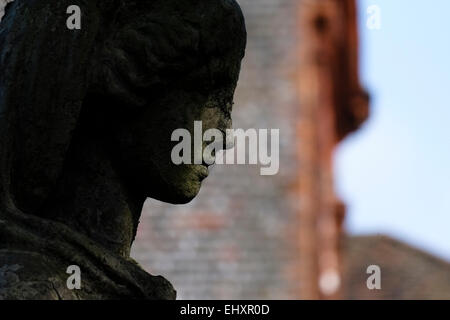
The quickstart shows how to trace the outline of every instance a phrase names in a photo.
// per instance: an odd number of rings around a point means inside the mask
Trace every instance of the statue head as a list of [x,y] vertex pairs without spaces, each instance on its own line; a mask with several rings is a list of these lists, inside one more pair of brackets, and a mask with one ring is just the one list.
[[[235,0],[159,0],[151,1],[87,0],[77,1],[82,13],[81,30],[69,30],[66,26],[66,9],[74,1],[58,0],[39,1],[21,0],[10,3],[0,24],[0,143],[0,191],[3,202],[11,203],[25,211],[36,211],[48,200],[65,171],[69,169],[68,159],[74,155],[86,154],[93,159],[100,153],[102,159],[107,158],[127,193],[137,197],[150,197],[170,203],[187,203],[198,193],[202,181],[207,175],[207,165],[175,165],[171,160],[171,151],[176,142],[171,141],[171,133],[180,127],[193,131],[194,121],[203,121],[204,129],[213,128],[224,130],[231,125],[231,112],[233,97],[245,49],[246,35],[243,16]],[[102,173],[101,165],[96,168]]]

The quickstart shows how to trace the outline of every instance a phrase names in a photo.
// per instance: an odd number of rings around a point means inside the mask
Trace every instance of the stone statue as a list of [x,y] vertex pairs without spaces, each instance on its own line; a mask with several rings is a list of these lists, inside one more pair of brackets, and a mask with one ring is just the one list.
[[[175,204],[187,203],[197,195],[202,181],[208,174],[208,165],[174,165],[171,160],[171,133],[178,128],[193,130],[195,120],[202,120],[205,129],[214,128],[224,130],[230,126],[232,101],[246,44],[246,31],[241,11],[235,0],[81,0],[75,1],[81,10],[81,30],[71,30],[66,27],[67,8],[75,2],[64,0],[15,0],[6,6],[5,14],[0,23],[0,299],[175,299],[176,293],[170,283],[162,277],[149,275],[130,256],[130,248],[135,236],[143,202],[148,197]],[[81,289],[69,287],[70,266],[80,269]]]

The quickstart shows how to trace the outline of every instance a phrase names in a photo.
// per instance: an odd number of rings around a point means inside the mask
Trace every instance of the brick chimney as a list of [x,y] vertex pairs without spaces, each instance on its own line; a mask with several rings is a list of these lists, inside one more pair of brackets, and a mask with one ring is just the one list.
[[298,47],[300,62],[298,70],[298,86],[300,101],[300,119],[298,123],[298,153],[301,169],[298,174],[299,188],[299,197],[303,203],[299,210],[300,228],[299,232],[301,281],[300,297],[307,299],[334,299],[340,297],[341,275],[339,242],[342,232],[342,224],[345,214],[345,206],[335,197],[333,175],[333,153],[336,146],[346,135],[356,130],[368,116],[368,95],[360,87],[358,75],[358,50],[356,8],[354,0],[305,0],[300,2],[298,10],[298,28],[301,40]]

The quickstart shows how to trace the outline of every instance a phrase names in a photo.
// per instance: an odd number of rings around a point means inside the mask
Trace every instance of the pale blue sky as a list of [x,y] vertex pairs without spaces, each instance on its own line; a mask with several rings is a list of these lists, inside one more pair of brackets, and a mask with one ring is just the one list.
[[[450,0],[359,0],[361,50],[361,72],[362,82],[372,95],[371,118],[358,133],[348,138],[338,149],[336,156],[336,181],[338,193],[348,205],[347,229],[352,233],[382,233],[391,235],[450,260],[450,20]],[[381,30],[369,30],[366,26],[366,8],[374,4],[381,7]]]

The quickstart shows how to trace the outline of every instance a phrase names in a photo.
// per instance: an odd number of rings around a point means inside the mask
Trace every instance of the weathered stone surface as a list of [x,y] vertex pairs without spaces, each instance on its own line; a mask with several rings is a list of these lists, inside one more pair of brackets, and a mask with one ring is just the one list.
[[[171,142],[171,133],[178,128],[193,130],[194,120],[203,120],[204,129],[213,128],[225,129],[231,125],[230,111],[246,42],[244,20],[239,7],[234,0],[187,0],[182,2],[171,0],[145,1],[77,1],[82,11],[82,30],[66,29],[66,10],[72,1],[62,0],[33,1],[21,0],[8,4],[0,28],[0,299],[115,299],[120,298],[175,299],[175,291],[167,280],[147,274],[129,255],[139,220],[142,204],[147,197],[178,204],[186,203],[196,196],[208,170],[206,165],[173,165],[169,153],[176,142]],[[78,265],[82,272],[82,290],[69,290],[66,286],[68,265]]]

